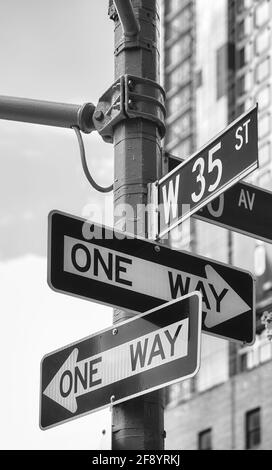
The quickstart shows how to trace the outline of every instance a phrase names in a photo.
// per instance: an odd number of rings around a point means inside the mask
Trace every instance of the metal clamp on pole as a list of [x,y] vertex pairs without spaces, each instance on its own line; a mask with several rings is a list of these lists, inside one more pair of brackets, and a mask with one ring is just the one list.
[[[126,49],[133,49],[138,48],[150,51],[155,47],[155,43],[146,38],[142,32],[140,26],[141,20],[145,18],[146,12],[142,9],[137,8],[137,16],[135,15],[135,11],[130,0],[110,0],[109,14],[112,20],[119,18],[122,29],[122,34],[119,33],[119,40],[116,45],[115,50],[115,55],[117,56]],[[153,18],[153,24],[155,29],[156,20],[157,19]],[[152,11],[147,13],[151,18],[152,14]]]
[[127,74],[125,76],[125,109],[126,113],[129,118],[135,118],[139,117],[144,119],[153,121],[157,124],[161,139],[163,138],[166,132],[165,123],[166,110],[164,105],[165,101],[165,93],[162,87],[156,82],[152,80]]
[[112,143],[113,141],[113,129],[115,125],[126,118],[125,112],[124,99],[124,77],[122,76],[101,96],[95,110],[93,118],[95,127],[105,142]]
[[94,113],[94,124],[97,130],[105,141],[112,143],[114,128],[120,122],[127,119],[140,118],[151,121],[156,123],[161,138],[163,138],[166,130],[165,125],[165,117],[166,113],[165,106],[165,93],[162,87],[156,82],[152,80],[131,75],[125,74],[118,79],[100,98]]
[[96,107],[91,103],[86,103],[82,105],[60,103],[23,98],[4,96],[0,96],[0,119],[16,121],[52,126],[68,128],[77,127],[84,133],[89,133],[95,129],[93,122],[93,114]]

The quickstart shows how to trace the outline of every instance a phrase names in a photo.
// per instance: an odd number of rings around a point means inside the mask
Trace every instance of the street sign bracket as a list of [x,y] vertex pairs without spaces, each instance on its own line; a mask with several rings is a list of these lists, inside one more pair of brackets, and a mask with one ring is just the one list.
[[95,110],[93,119],[96,129],[103,139],[105,141],[109,143],[113,143],[113,127],[121,121],[126,118],[125,114],[124,105],[124,76],[122,76],[112,84],[100,98]]
[[164,102],[165,104],[165,93],[162,87],[156,82],[152,80],[127,74],[125,76],[125,109],[126,115],[130,118],[135,118],[140,117],[157,123],[161,138],[163,138],[166,132],[165,121],[166,112]]
[[159,84],[152,80],[131,75],[126,74],[122,76],[110,87],[106,91],[100,98],[95,110],[93,118],[94,124],[97,131],[106,142],[113,143],[113,130],[117,123],[129,118],[131,119],[140,118],[151,121],[156,123],[162,139],[166,133],[165,122],[166,111],[165,108],[165,94],[163,89]]
[[159,217],[158,206],[158,182],[153,182],[155,183],[149,183],[148,186],[148,238],[151,240],[156,241],[159,239],[158,230],[159,226],[159,222],[158,217]]

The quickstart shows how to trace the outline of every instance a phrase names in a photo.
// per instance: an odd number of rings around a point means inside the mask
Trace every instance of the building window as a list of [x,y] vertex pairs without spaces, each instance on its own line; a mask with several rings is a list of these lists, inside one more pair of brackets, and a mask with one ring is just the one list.
[[168,90],[174,91],[181,87],[184,84],[190,80],[191,64],[189,60],[187,60],[180,65],[172,72],[168,75],[168,86],[169,86]]
[[237,81],[237,92],[238,96],[242,96],[245,92],[245,76],[241,76]]
[[246,18],[240,21],[237,25],[237,37],[238,41],[240,41],[242,40],[251,33],[251,18],[252,17],[248,16]]
[[200,88],[203,84],[203,74],[202,70],[198,70],[196,73],[195,78],[195,82],[196,88]]
[[263,1],[263,2],[256,7],[255,14],[255,23],[257,27],[260,27],[264,25],[270,18],[270,11],[269,13],[270,6],[269,2],[266,0]]
[[256,95],[256,102],[258,102],[259,107],[259,111],[261,111],[266,108],[270,105],[270,86],[266,86],[260,90]]
[[217,86],[217,98],[218,100],[227,93],[227,64],[228,44],[225,44],[218,49],[217,48],[216,55],[216,66],[217,82],[216,80]]
[[181,40],[178,41],[174,44],[168,49],[167,62],[167,66],[174,66],[179,63],[183,61],[185,57],[191,54],[191,36],[187,34],[183,36]]
[[191,90],[190,86],[187,86],[182,89],[176,94],[172,97],[168,99],[168,112],[169,116],[178,112],[179,111],[181,111],[183,107],[187,105],[190,101],[191,95]]
[[270,142],[267,142],[259,148],[259,160],[260,168],[262,168],[267,164],[270,162]]
[[236,4],[237,12],[239,13],[243,12],[244,8],[244,0],[237,0]]
[[253,449],[260,444],[261,440],[261,431],[260,412],[260,408],[256,408],[256,409],[251,410],[246,413],[246,449]]
[[252,0],[236,0],[236,4],[237,10],[238,13],[242,13],[245,10],[251,7],[252,3]]
[[241,48],[243,49],[238,50],[237,56],[238,68],[242,68],[246,63],[245,58],[245,48]]
[[248,72],[243,75],[240,76],[237,80],[237,94],[239,98],[241,96],[248,92],[251,88],[252,82],[252,76],[251,72]]
[[166,400],[166,404],[168,405],[175,406],[177,405],[181,398],[180,387],[180,383],[177,383],[167,388]]
[[237,28],[237,36],[238,40],[242,40],[244,38],[245,34],[245,22],[243,19],[242,21],[238,23]]
[[191,155],[192,151],[192,142],[191,138],[186,138],[188,139],[185,139],[174,147],[173,150],[178,157],[181,158],[187,158]]
[[[265,330],[260,333],[261,334],[256,335],[256,339],[255,343],[251,346],[246,346],[239,349],[238,354],[238,358],[240,366],[239,370],[242,372],[253,368],[258,366],[263,363],[272,359],[272,343],[268,340],[267,335]],[[255,266],[255,275],[259,275],[258,274]],[[270,177],[269,172],[265,171],[264,176],[268,173]],[[258,261],[259,265],[261,264],[260,258]],[[255,264],[257,267],[257,262]],[[259,183],[259,181],[256,182]]]
[[166,15],[171,14],[178,11],[184,7],[188,2],[188,0],[168,0],[165,3]]
[[170,22],[168,24],[166,27],[166,40],[170,40],[172,41],[176,39],[190,27],[192,15],[191,8],[187,8],[182,11]]
[[212,450],[212,429],[210,428],[203,431],[201,431],[198,435],[198,450]]
[[259,63],[256,67],[256,82],[259,83],[260,83],[269,77],[270,73],[270,59],[271,58],[267,57]]
[[244,372],[247,370],[247,356],[246,354],[242,354],[238,356],[239,360],[240,360],[239,367],[239,371]]
[[262,115],[259,119],[258,131],[259,139],[262,139],[267,136],[270,132],[270,123],[271,119],[270,117],[270,113],[269,113]]
[[168,143],[172,142],[176,140],[181,140],[185,135],[189,133],[191,126],[191,117],[190,113],[186,113],[176,120],[169,126],[168,133]]
[[237,51],[237,67],[240,68],[244,67],[245,65],[249,63],[251,54],[251,49],[249,44],[246,44],[245,47],[242,48]]
[[267,169],[262,172],[259,172],[259,176],[257,177],[256,184],[262,188],[271,190],[271,174],[270,170],[267,170]]
[[[201,367],[196,377],[196,383],[197,391],[201,392],[228,380],[229,374],[228,365],[229,367],[228,350],[229,346],[228,342],[220,338],[211,337],[210,335],[202,335]],[[208,251],[211,245],[211,231],[202,232],[200,237],[198,235],[198,248],[205,256],[210,257]],[[222,245],[223,241],[221,232],[218,232],[218,240],[213,235],[213,249],[220,251],[221,259],[223,254]]]
[[178,405],[178,403],[183,402],[181,401],[188,400],[192,396],[193,388],[193,383],[192,379],[190,379],[175,384],[169,387],[167,387],[166,399],[166,403],[168,407],[174,407]]
[[245,111],[245,104],[243,103],[239,104],[237,107],[237,111],[236,115],[238,116],[242,115]]
[[257,55],[261,55],[264,52],[269,49],[270,45],[270,31],[267,29],[265,29],[258,34],[255,41],[255,51]]

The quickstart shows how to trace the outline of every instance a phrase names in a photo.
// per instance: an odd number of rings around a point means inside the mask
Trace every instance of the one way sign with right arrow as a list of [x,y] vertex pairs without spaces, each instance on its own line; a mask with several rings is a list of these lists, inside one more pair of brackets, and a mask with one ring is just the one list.
[[69,216],[59,212],[50,213],[49,239],[49,285],[55,290],[136,312],[144,312],[194,291],[199,291],[202,295],[202,309],[203,313],[202,328],[204,332],[235,341],[251,344],[255,336],[255,281],[251,273],[189,253],[176,251],[149,241],[120,233],[73,216]]

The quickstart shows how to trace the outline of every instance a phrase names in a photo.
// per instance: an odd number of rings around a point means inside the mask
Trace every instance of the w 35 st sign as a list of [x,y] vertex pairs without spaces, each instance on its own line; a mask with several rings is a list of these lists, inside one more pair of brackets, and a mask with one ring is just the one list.
[[157,231],[160,237],[196,212],[258,167],[258,146],[257,123],[257,105],[255,107],[235,121],[215,138],[199,151],[183,162],[152,186],[152,191],[159,208],[159,216]]

